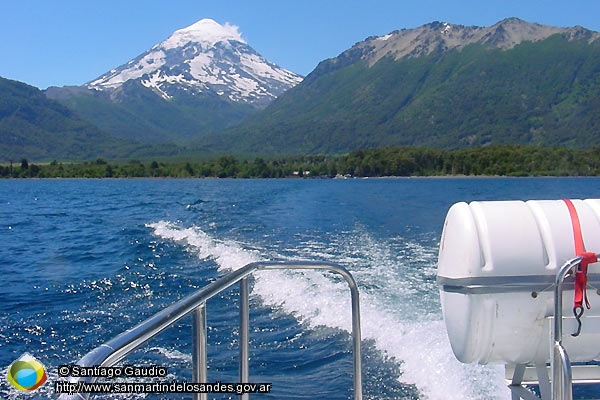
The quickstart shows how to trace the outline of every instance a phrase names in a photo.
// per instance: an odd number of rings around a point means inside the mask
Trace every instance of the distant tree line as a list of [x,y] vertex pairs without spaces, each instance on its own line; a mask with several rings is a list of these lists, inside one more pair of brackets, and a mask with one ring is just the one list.
[[547,148],[528,146],[490,146],[451,151],[429,148],[407,147],[391,147],[357,150],[345,155],[333,156],[305,156],[244,159],[228,155],[223,155],[208,161],[169,161],[165,162],[132,160],[128,162],[109,162],[101,158],[91,162],[65,163],[54,161],[50,163],[34,164],[23,158],[19,163],[11,161],[0,166],[0,177],[9,178],[120,178],[147,177],[196,178],[210,177],[227,178],[334,177],[338,176],[355,177],[410,176],[451,176],[455,175],[476,176],[600,176],[600,147],[586,150],[563,148]]

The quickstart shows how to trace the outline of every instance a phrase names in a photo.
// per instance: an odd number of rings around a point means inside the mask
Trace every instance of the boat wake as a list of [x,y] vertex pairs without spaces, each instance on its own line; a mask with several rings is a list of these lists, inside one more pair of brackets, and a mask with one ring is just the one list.
[[[510,394],[503,381],[503,366],[462,365],[453,356],[442,319],[435,277],[437,247],[399,239],[378,241],[359,227],[354,231],[342,233],[324,243],[316,237],[308,237],[292,250],[285,248],[263,248],[234,241],[215,238],[196,226],[186,227],[166,221],[147,224],[156,237],[175,242],[200,259],[214,262],[219,271],[235,270],[251,262],[270,260],[305,259],[337,262],[347,267],[353,275],[361,291],[361,323],[363,340],[371,341],[382,354],[398,363],[401,374],[398,379],[402,384],[415,386],[423,399],[500,399],[509,398]],[[252,292],[264,305],[276,308],[295,317],[298,321],[311,329],[321,326],[351,331],[351,322],[349,292],[346,283],[316,271],[276,271],[256,272]]]

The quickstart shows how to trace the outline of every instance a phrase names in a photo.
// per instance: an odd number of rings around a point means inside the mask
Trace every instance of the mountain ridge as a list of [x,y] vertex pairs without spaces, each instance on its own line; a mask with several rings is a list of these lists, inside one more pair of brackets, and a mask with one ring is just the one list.
[[504,19],[489,27],[467,26],[436,21],[414,28],[397,30],[381,36],[371,36],[356,44],[336,57],[324,60],[320,63],[341,59],[356,62],[359,58],[371,66],[384,57],[391,57],[397,60],[405,57],[410,58],[426,56],[433,52],[448,51],[454,49],[460,50],[471,44],[478,43],[506,50],[527,41],[534,42],[546,39],[554,34],[560,34],[571,40],[586,38],[590,43],[600,38],[600,33],[578,26],[563,28],[528,22],[515,17]]
[[591,41],[596,40],[600,35],[581,27],[563,28],[527,22],[517,18],[512,17],[503,20],[489,27],[465,26],[436,21],[417,28],[397,30],[386,35],[369,38],[363,42],[365,46],[373,46],[372,55],[368,60],[370,66],[384,56],[391,55],[397,60],[403,57],[417,57],[427,55],[434,51],[439,50],[461,49],[470,44],[477,43],[486,44],[506,50],[526,41],[536,42],[545,39],[554,34],[563,34],[573,38],[580,37],[586,33],[590,36]]
[[[435,22],[412,30],[397,31],[396,38],[386,35],[368,38],[335,57],[322,61],[301,83],[281,96],[265,110],[236,128],[205,138],[199,145],[218,152],[225,148],[225,143],[235,143],[235,151],[243,153],[272,152],[287,154],[344,153],[358,148],[396,145],[411,146],[427,146],[450,149],[495,144],[525,144],[580,147],[600,144],[596,127],[600,125],[598,114],[600,93],[600,34],[580,27],[568,28],[548,27],[511,18],[501,21],[490,28],[464,27]],[[451,30],[465,41],[450,46],[444,35]],[[389,47],[380,49],[372,44],[384,40]],[[397,46],[389,46],[395,39]]]

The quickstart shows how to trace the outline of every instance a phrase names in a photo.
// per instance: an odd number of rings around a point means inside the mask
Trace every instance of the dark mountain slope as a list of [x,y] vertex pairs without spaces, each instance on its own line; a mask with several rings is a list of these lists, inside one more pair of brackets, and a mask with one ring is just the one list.
[[138,151],[141,146],[134,143],[112,137],[105,133],[95,126],[77,116],[70,110],[57,102],[47,99],[43,92],[36,88],[17,81],[0,78],[0,160],[20,160],[24,158],[31,160],[72,159],[91,159],[99,157],[116,157],[128,152]]
[[251,105],[231,102],[209,93],[201,95],[180,94],[177,98],[168,100],[156,95],[152,90],[135,81],[125,83],[111,94],[83,88],[49,88],[46,92],[47,96],[58,101],[98,127],[116,137],[135,140],[141,143],[152,144],[168,143],[185,144],[209,131],[219,130],[233,126],[243,118],[256,113],[257,109]]

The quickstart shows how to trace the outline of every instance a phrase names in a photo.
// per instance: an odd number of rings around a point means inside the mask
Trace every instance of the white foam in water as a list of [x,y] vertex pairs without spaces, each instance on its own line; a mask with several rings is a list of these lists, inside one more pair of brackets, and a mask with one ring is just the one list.
[[182,228],[170,222],[164,221],[151,224],[147,224],[147,227],[154,229],[154,234],[162,238],[189,245],[192,251],[196,253],[200,259],[212,259],[216,262],[220,269],[227,268],[235,270],[249,263],[254,262],[259,260],[258,256],[247,250],[242,249],[236,242],[220,241],[214,239],[200,229],[195,227],[187,228]]
[[161,347],[152,347],[146,351],[155,351],[169,359],[182,361],[191,364],[192,362],[192,358],[191,354],[186,354],[174,349],[169,349]]
[[[361,290],[361,326],[363,339],[371,339],[381,351],[399,361],[402,374],[398,379],[405,384],[414,384],[425,398],[433,400],[442,399],[498,399],[511,398],[503,379],[503,366],[463,365],[453,357],[440,311],[421,309],[421,319],[415,318],[408,310],[419,304],[419,291],[412,287],[415,281],[434,273],[431,267],[414,268],[412,258],[435,257],[433,249],[423,249],[419,243],[409,244],[395,251],[362,233],[358,237],[343,237],[334,245],[310,241],[305,248],[297,250],[298,257],[326,260],[332,253],[327,251],[335,247],[337,260],[347,265],[360,264],[352,272],[359,286],[376,286],[375,290]],[[259,296],[266,305],[279,307],[310,327],[322,325],[351,331],[349,290],[345,282],[334,282],[321,273],[314,271],[269,271],[256,273],[253,294]],[[162,221],[149,225],[157,236],[179,243],[202,259],[213,259],[220,270],[236,269],[261,259],[256,252],[247,250],[238,242],[217,240],[196,227],[184,228],[169,222]]]

